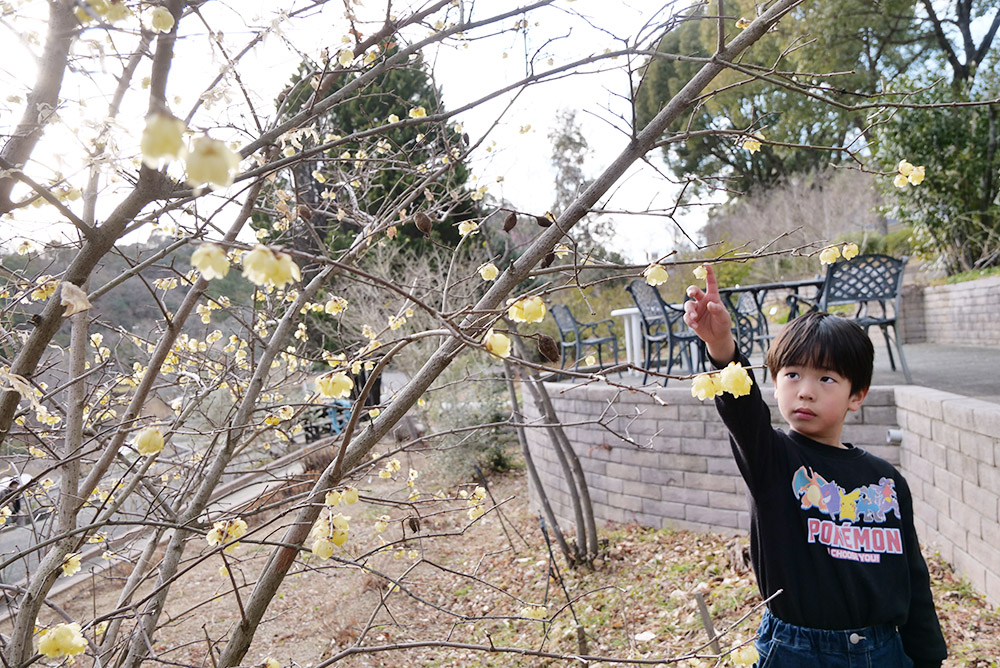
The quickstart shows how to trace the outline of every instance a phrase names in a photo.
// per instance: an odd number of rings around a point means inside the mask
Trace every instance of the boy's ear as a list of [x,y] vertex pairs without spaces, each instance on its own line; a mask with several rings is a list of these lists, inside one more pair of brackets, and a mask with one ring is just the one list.
[[855,411],[859,410],[870,389],[866,387],[850,394],[848,408],[851,411]]

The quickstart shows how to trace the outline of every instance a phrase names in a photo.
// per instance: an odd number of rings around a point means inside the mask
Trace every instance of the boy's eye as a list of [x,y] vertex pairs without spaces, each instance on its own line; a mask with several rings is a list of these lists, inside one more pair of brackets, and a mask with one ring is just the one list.
[[837,381],[833,378],[829,376],[824,376],[821,378],[821,382],[828,383],[833,383]]
[[796,372],[785,372],[785,377],[791,379],[797,379],[798,377],[798,373]]

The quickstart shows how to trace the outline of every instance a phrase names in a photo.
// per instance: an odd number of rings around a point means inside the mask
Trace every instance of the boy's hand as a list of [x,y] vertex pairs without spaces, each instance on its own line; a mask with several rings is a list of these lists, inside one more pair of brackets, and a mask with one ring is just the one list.
[[732,333],[732,323],[731,318],[719,295],[716,277],[710,264],[705,264],[706,274],[706,290],[702,291],[699,287],[692,285],[687,288],[687,295],[692,299],[684,303],[684,322],[705,342],[709,356],[717,362],[725,363],[735,358],[736,346]]

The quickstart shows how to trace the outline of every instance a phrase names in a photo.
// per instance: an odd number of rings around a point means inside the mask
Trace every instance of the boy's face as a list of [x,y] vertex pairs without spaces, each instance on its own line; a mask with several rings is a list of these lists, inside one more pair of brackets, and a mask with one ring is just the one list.
[[781,414],[793,430],[818,442],[837,447],[843,447],[840,440],[844,421],[848,411],[857,411],[860,407],[869,389],[851,392],[851,381],[832,370],[808,366],[790,366],[780,369],[775,380],[775,395]]

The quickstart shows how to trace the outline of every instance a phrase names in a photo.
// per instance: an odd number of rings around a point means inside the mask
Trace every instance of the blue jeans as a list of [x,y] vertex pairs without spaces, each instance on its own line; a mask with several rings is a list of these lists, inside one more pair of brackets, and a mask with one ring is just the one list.
[[765,609],[755,644],[760,656],[755,668],[913,668],[913,663],[904,652],[900,636],[895,626],[883,625],[851,630],[832,631],[798,626],[786,623],[772,615],[769,610]]

